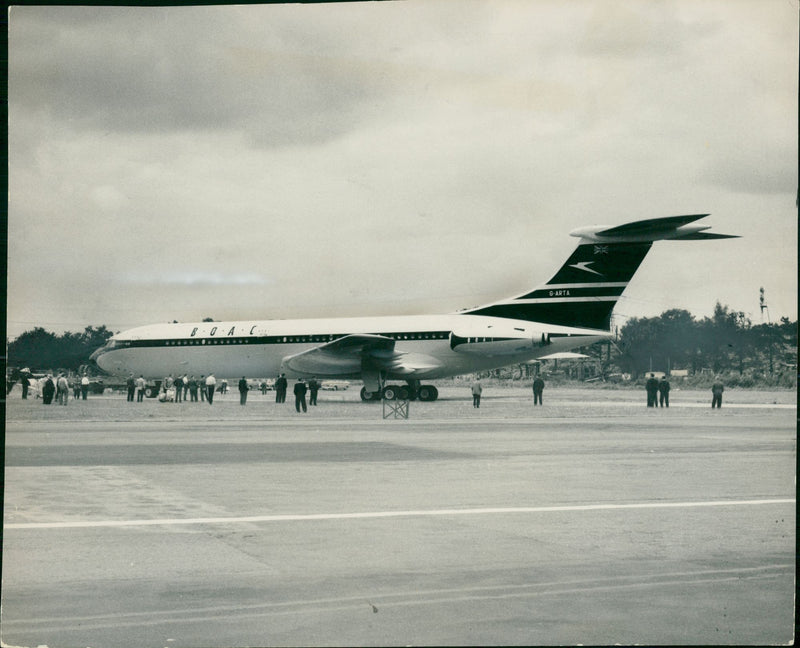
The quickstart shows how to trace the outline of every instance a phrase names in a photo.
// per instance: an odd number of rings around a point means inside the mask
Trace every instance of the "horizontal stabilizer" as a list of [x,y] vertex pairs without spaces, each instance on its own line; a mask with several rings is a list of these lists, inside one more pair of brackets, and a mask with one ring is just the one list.
[[735,238],[737,236],[713,234],[698,234],[711,228],[707,225],[691,224],[705,217],[710,214],[694,214],[642,220],[613,227],[603,226],[590,226],[573,230],[570,234],[587,242],[600,243],[642,243],[663,240],[697,240],[727,238]]
[[708,216],[710,214],[700,214],[696,215],[688,215],[667,217],[642,220],[629,223],[596,232],[597,236],[634,235],[640,235],[668,231]]

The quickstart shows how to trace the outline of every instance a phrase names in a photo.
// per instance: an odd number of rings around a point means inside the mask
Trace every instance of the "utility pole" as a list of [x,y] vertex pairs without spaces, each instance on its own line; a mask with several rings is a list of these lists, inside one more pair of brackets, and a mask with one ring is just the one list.
[[768,333],[769,366],[770,375],[773,375],[773,363],[772,340],[772,333],[770,317],[768,306],[765,300],[765,291],[763,287],[760,287],[759,291],[760,295],[759,299],[760,305],[762,324],[765,309],[767,313]]

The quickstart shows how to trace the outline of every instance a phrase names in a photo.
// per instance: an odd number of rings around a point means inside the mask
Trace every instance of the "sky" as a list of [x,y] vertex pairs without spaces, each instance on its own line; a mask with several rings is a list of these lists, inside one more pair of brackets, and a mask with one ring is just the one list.
[[446,313],[519,294],[549,279],[578,242],[567,234],[573,228],[682,214],[711,213],[703,222],[740,239],[656,243],[615,309],[615,325],[678,307],[708,317],[718,301],[760,323],[759,288],[764,286],[770,319],[797,318],[798,6],[794,0],[407,1],[403,2],[173,7],[12,7],[9,16],[9,175],[7,332],[10,339],[37,326],[59,333],[104,325],[115,331],[158,322]]

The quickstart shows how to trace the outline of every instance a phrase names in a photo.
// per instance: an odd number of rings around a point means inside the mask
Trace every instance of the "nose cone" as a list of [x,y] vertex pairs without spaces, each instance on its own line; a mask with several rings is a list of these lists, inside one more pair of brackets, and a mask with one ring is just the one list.
[[90,362],[105,372],[109,372],[108,352],[115,347],[115,341],[111,340],[105,345],[95,350],[90,356]]
[[105,345],[95,350],[90,356],[90,361],[97,364],[98,359],[104,354],[106,350]]

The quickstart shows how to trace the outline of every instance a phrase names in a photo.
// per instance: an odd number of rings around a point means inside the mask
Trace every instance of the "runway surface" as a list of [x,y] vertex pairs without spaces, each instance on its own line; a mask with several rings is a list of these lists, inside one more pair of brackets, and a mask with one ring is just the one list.
[[794,638],[796,411],[787,399],[731,395],[721,411],[702,409],[689,398],[667,410],[648,410],[630,398],[549,390],[543,407],[533,409],[527,392],[508,390],[473,409],[466,390],[445,391],[439,403],[412,403],[410,420],[382,420],[381,406],[358,403],[356,393],[321,394],[320,405],[303,416],[258,394],[240,408],[237,395],[208,404],[127,403],[117,395],[46,407],[35,401],[9,401],[7,415],[2,606],[2,641],[11,646],[519,645],[592,644],[785,644]]

